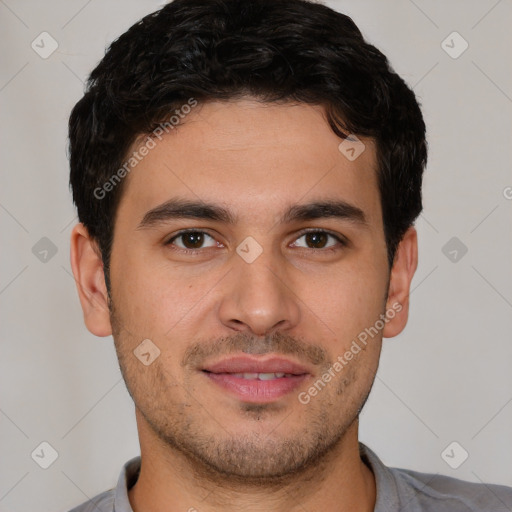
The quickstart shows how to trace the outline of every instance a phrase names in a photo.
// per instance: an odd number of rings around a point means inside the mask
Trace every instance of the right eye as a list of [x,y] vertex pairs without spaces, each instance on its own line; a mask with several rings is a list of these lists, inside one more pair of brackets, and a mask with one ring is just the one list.
[[[171,246],[174,250],[178,250],[190,253],[199,252],[200,249],[205,248],[214,247],[218,244],[212,236],[203,231],[195,230],[183,230],[175,235],[164,244],[167,246]],[[205,242],[208,242],[208,239],[212,241],[207,247],[202,247]]]

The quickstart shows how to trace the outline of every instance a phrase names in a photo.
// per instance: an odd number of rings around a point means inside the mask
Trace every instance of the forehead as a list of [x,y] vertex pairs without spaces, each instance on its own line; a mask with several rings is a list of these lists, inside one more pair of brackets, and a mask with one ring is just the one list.
[[[285,206],[320,198],[344,200],[364,210],[370,221],[379,222],[380,204],[377,182],[375,147],[372,140],[363,138],[364,150],[356,159],[350,159],[338,147],[344,141],[336,136],[328,124],[323,107],[313,105],[262,103],[249,99],[228,102],[210,102],[196,106],[190,113],[180,119],[176,128],[159,139],[128,175],[118,213],[142,217],[145,211],[167,201],[171,197],[180,197],[227,205],[242,219],[244,212],[250,213],[251,219],[255,221],[255,215],[278,214]],[[145,136],[130,151],[135,151],[144,145]]]

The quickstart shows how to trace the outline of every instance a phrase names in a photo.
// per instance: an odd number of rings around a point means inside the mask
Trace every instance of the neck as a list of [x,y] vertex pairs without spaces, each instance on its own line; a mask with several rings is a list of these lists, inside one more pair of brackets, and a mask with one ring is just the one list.
[[161,442],[137,411],[137,419],[141,449],[141,470],[137,482],[129,491],[129,499],[134,512],[151,512],[173,510],[200,512],[251,510],[251,512],[292,512],[308,510],[321,510],[325,512],[370,512],[374,510],[376,494],[375,481],[372,471],[364,464],[359,455],[358,434],[358,419],[351,425],[338,445],[314,466],[298,474],[272,482],[250,483],[232,480],[225,476],[210,474],[203,468],[198,468],[199,463]]

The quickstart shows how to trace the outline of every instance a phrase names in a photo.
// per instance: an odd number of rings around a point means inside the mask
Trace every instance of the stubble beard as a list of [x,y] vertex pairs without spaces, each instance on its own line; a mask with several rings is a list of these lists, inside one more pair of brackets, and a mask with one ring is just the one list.
[[[339,381],[336,386],[325,389],[309,404],[301,406],[310,408],[308,423],[298,428],[285,418],[273,431],[262,432],[261,426],[269,415],[276,414],[275,404],[240,404],[240,414],[254,422],[255,429],[246,434],[234,433],[224,426],[201,404],[200,397],[194,397],[166,371],[159,358],[152,363],[150,372],[143,373],[148,367],[142,368],[130,349],[131,344],[130,335],[123,331],[114,307],[111,302],[111,319],[113,335],[121,372],[128,390],[138,410],[153,433],[162,449],[178,455],[198,478],[205,478],[213,482],[225,484],[231,482],[238,485],[255,486],[281,486],[313,471],[319,474],[342,443],[347,431],[357,419],[367,399],[373,384],[373,379],[365,392],[359,392],[349,400],[343,398],[354,383],[358,364],[346,368],[346,374],[338,377]],[[181,400],[173,399],[181,395]]]

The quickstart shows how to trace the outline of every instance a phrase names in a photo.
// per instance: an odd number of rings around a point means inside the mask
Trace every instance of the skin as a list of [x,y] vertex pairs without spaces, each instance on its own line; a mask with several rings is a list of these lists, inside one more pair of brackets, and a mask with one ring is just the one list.
[[[263,104],[247,98],[230,102],[212,102],[196,107],[175,131],[163,137],[127,178],[116,217],[111,261],[112,307],[110,312],[99,250],[82,223],[74,227],[71,240],[71,260],[87,327],[95,336],[113,336],[124,378],[135,403],[142,461],[140,477],[128,496],[135,512],[172,510],[229,511],[373,511],[375,503],[375,479],[370,469],[360,460],[358,449],[358,415],[370,392],[378,366],[383,337],[392,337],[401,332],[407,323],[409,287],[417,265],[417,241],[415,228],[408,229],[397,251],[392,270],[388,266],[376,170],[376,153],[373,141],[364,138],[365,152],[351,162],[337,149],[341,141],[329,128],[322,107],[300,104]],[[279,355],[306,365],[310,373],[298,389],[268,404],[249,404],[230,395],[199,371],[198,365],[242,352]],[[214,203],[228,208],[236,218],[235,224],[203,219],[172,219],[142,229],[138,227],[146,212],[175,197]],[[381,315],[398,303],[402,307],[351,361],[307,404],[299,402],[297,393],[307,391],[364,329],[373,326]],[[330,217],[281,223],[280,216],[291,205],[331,199],[342,200],[364,211],[365,223]],[[146,338],[159,347],[160,355],[148,366],[143,365],[132,352]],[[264,252],[249,264],[235,250],[248,235],[256,239]],[[179,230],[190,227],[209,234],[195,247],[188,238],[174,239],[174,246],[165,245]],[[345,247],[331,237],[310,241],[301,230],[326,230],[348,240]],[[178,252],[185,247],[197,251],[194,255]]]

